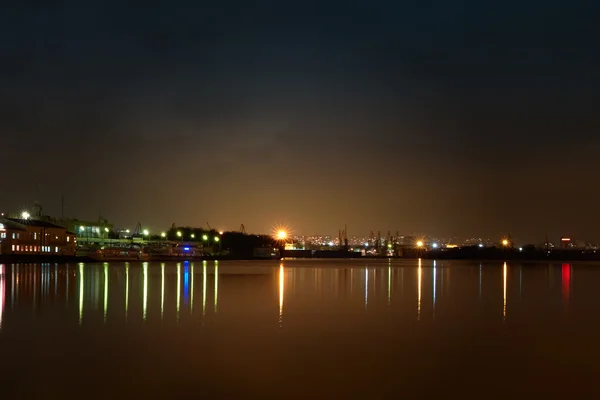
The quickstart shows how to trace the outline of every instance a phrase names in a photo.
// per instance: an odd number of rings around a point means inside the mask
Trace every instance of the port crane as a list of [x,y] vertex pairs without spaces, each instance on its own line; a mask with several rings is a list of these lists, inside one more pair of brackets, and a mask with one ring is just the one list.
[[243,223],[242,225],[241,223],[240,227],[239,232],[243,234],[246,234],[246,229]]

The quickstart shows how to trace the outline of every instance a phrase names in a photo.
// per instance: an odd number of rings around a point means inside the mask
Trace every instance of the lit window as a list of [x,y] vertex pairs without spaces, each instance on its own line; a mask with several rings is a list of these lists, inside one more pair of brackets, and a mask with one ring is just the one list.
[[17,237],[18,240],[20,238],[20,234],[19,233],[16,235]]
[[37,234],[38,233],[34,232],[34,240],[37,240]]
[[66,241],[69,242],[70,242],[70,238],[71,237],[67,236]]
[[12,250],[14,253],[15,249],[15,245],[12,245]]
[[16,238],[16,234],[14,233],[12,233],[12,239],[15,239]]
[[20,251],[20,247],[18,244],[16,247],[17,252],[18,251]]
[[55,247],[55,253],[58,253],[59,252],[59,248],[57,247]]
[[4,232],[2,233],[0,233],[0,238],[6,238],[6,233]]

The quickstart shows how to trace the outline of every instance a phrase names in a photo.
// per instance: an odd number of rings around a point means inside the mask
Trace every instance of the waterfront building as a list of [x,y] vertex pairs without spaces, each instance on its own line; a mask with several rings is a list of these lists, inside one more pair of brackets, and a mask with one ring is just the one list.
[[0,254],[33,254],[56,255],[75,255],[76,251],[76,235],[65,228],[61,226],[44,221],[30,219],[8,218],[0,218]]

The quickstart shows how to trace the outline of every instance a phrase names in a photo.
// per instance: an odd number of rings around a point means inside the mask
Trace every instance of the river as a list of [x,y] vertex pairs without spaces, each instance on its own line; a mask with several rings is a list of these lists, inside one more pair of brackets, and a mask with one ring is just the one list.
[[238,262],[46,264],[0,265],[0,356],[2,392],[6,398],[233,398],[421,398],[438,396],[530,398],[543,395],[548,399],[600,394],[597,384],[600,328],[600,264],[583,263],[559,264],[410,260],[287,260]]

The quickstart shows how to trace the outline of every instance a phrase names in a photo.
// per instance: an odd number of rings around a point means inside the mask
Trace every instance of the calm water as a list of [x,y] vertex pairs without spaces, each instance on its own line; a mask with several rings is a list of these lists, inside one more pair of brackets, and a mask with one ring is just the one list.
[[600,394],[600,264],[521,264],[415,261],[309,261],[291,260],[282,262],[127,263],[53,265],[0,265],[0,354],[2,398],[202,398],[421,398],[433,395],[478,398],[498,397],[527,398],[542,394],[551,399]]

